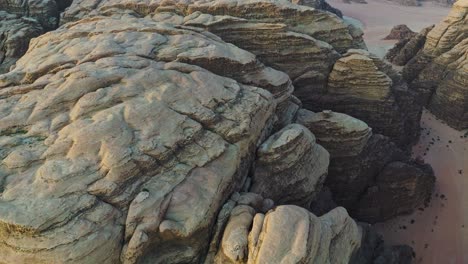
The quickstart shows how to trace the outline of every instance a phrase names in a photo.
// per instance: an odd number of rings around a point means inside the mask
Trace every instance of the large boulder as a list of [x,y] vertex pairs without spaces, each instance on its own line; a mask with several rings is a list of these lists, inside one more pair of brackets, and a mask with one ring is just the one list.
[[18,16],[0,10],[0,74],[7,72],[15,63],[27,50],[31,39],[38,36],[43,33],[43,28],[35,20]]
[[391,66],[365,50],[350,50],[336,62],[328,78],[328,84],[326,90],[316,94],[310,94],[308,99],[303,101],[304,108],[316,111],[327,109],[347,114],[364,121],[377,133],[389,136],[402,147],[407,148],[419,137],[419,122],[422,111],[422,107],[414,102],[417,100],[416,93],[409,90],[399,74],[394,71]]
[[[15,70],[0,76],[0,150],[0,190],[0,254],[4,263],[118,263],[120,258],[123,263],[184,263],[201,259],[207,249],[213,222],[225,200],[243,185],[256,148],[269,132],[275,119],[275,98],[265,90],[212,73],[208,69],[228,67],[237,78],[264,80],[265,89],[278,82],[261,73],[271,71],[257,62],[254,55],[224,42],[210,34],[155,22],[149,18],[119,17],[97,17],[69,24],[33,40],[31,50],[17,62]],[[243,71],[245,65],[256,65],[258,71]]]
[[292,124],[287,126],[269,138],[259,147],[254,172],[252,178],[252,184],[250,191],[261,195],[266,198],[272,199],[276,204],[295,204],[303,206],[307,208],[320,191],[328,171],[329,159],[329,154],[323,147],[316,143],[315,136],[306,128],[298,124]]
[[291,205],[279,206],[267,212],[262,212],[251,205],[237,204],[227,218],[223,213],[226,228],[219,241],[217,254],[204,263],[228,264],[267,263],[273,264],[280,263],[315,263],[319,264],[332,263],[340,263],[347,264],[359,249],[362,237],[362,231],[342,207],[336,208],[321,217],[316,216],[303,208]]
[[411,212],[430,198],[435,184],[435,178],[430,166],[413,162],[407,154],[399,148],[388,138],[379,134],[373,135],[371,130],[366,123],[347,115],[326,110],[318,114],[307,110],[300,110],[296,121],[311,130],[316,136],[317,142],[325,147],[330,153],[330,163],[329,170],[325,185],[330,189],[337,204],[348,209],[351,215],[359,220],[373,223],[384,221],[393,217]]

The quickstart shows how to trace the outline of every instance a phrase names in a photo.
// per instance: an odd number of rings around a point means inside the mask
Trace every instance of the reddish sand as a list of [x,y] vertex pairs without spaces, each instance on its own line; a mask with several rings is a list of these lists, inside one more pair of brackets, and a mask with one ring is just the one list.
[[404,216],[375,226],[383,234],[386,241],[392,244],[409,244],[416,250],[416,263],[433,264],[459,264],[468,263],[468,138],[464,137],[464,132],[454,130],[435,118],[432,114],[424,112],[421,124],[423,129],[420,141],[413,149],[414,157],[421,157],[433,167],[437,179],[435,191],[430,204],[428,208],[421,208],[411,215]]
[[[422,158],[433,167],[437,180],[433,198],[428,208],[421,208],[413,214],[375,225],[377,229],[383,234],[386,241],[391,244],[409,244],[416,250],[416,263],[431,264],[468,264],[468,138],[463,137],[465,132],[456,131],[444,124],[429,113],[424,112],[421,124],[424,129],[419,144],[414,147],[414,156]],[[361,24],[365,33],[364,38],[370,51],[381,57],[392,47],[395,42],[382,40],[390,31],[393,26],[399,24],[405,24],[414,31],[418,31],[425,27],[440,22],[448,13],[450,9],[426,3],[421,7],[406,7],[381,0],[368,0],[369,4],[347,4],[339,0],[328,0],[331,5],[340,9],[348,21],[356,25]]]
[[381,40],[389,34],[393,26],[400,24],[405,24],[414,31],[417,32],[426,27],[439,22],[447,15],[450,10],[449,8],[443,7],[430,3],[426,3],[420,7],[408,7],[389,2],[382,0],[367,0],[369,4],[359,4],[355,3],[347,4],[340,0],[329,0],[328,2],[333,6],[341,10],[345,17],[350,17],[359,20],[364,25],[364,38],[368,46],[370,51],[381,57],[385,55],[386,51],[397,42],[393,40]]

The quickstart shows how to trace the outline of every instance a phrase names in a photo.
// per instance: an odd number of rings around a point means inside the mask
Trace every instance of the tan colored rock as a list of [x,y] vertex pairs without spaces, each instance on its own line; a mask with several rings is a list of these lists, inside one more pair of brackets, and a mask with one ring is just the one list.
[[[348,263],[360,247],[362,236],[362,230],[347,213],[345,209],[341,207],[335,209],[320,217],[314,215],[305,209],[291,205],[285,205],[279,206],[265,213],[259,212],[252,207],[245,205],[237,205],[231,212],[217,252],[216,258],[209,262],[205,261],[205,263],[227,264],[232,263],[240,264],[255,263],[269,263],[273,264],[280,263]],[[250,193],[244,193],[240,196],[250,195]]]
[[332,157],[346,157],[359,155],[363,150],[372,134],[372,130],[367,124],[362,121],[341,113],[337,113],[329,110],[325,110],[319,113],[314,113],[305,109],[301,109],[298,113],[296,122],[303,125],[313,132],[316,137],[319,144],[326,148]]
[[315,136],[306,128],[297,124],[292,124],[287,126],[267,139],[257,150],[257,158],[250,191],[271,199],[277,204],[295,204],[307,207],[315,196],[318,194],[328,172],[329,156],[328,152],[321,146],[316,143]]
[[270,212],[264,217],[258,214],[255,218],[260,222],[263,217],[263,224],[261,228],[256,228],[252,231],[259,235],[249,237],[253,241],[248,245],[254,247],[250,252],[247,263],[251,264],[262,263],[315,263],[319,264],[324,263],[348,263],[351,256],[360,246],[361,232],[356,224],[347,214],[345,208],[337,208],[322,217],[317,217],[303,208],[292,206],[280,206]]
[[[254,55],[226,43],[212,35],[131,16],[96,17],[69,24],[33,40],[29,52],[19,60],[15,70],[0,76],[0,190],[0,254],[4,263],[146,263],[180,263],[202,259],[208,247],[211,231],[218,212],[230,194],[242,186],[253,157],[252,152],[264,138],[274,120],[275,100],[267,91],[209,72],[217,63],[231,68],[233,75],[246,77],[257,72],[233,73],[244,65],[254,65],[259,74],[270,71],[257,63]],[[267,86],[278,82],[267,74],[262,79]]]
[[419,104],[426,106],[430,111],[456,129],[461,129],[468,128],[468,92],[467,88],[468,80],[468,72],[466,66],[468,62],[466,58],[468,42],[468,1],[461,0],[455,3],[450,13],[445,20],[438,24],[428,33],[426,42],[423,49],[413,58],[408,62],[403,70],[404,78],[410,83],[410,88],[419,94]]

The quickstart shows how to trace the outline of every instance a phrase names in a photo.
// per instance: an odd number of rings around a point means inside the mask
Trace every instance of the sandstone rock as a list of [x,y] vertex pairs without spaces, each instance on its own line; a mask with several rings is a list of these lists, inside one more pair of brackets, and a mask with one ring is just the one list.
[[0,10],[8,12],[23,17],[27,16],[37,20],[40,24],[46,31],[55,29],[59,23],[59,12],[64,9],[71,4],[71,0],[38,0],[20,1],[0,0]]
[[257,158],[250,191],[271,199],[277,204],[295,204],[307,207],[315,196],[319,193],[328,171],[329,155],[327,151],[321,146],[316,143],[314,135],[306,128],[297,124],[292,124],[287,126],[266,140],[259,148],[257,152]]
[[340,17],[343,17],[342,13],[340,10],[333,7],[323,0],[292,0],[290,1],[296,4],[309,6],[315,8],[324,10],[335,14]]
[[[346,207],[351,215],[359,220],[373,223],[383,221],[396,216],[405,214],[419,206],[426,200],[430,198],[434,185],[435,178],[431,169],[426,165],[414,163],[406,153],[400,149],[388,138],[381,135],[372,135],[371,129],[363,122],[344,114],[327,111],[320,113],[315,113],[305,110],[299,110],[297,122],[309,128],[317,137],[317,141],[330,151],[330,162],[329,171],[325,184],[332,191],[334,200],[338,205]],[[390,176],[392,173],[401,175],[394,177]]]
[[[0,76],[0,159],[0,179],[2,194],[0,201],[0,254],[4,263],[118,263],[120,258],[123,263],[183,263],[201,260],[208,248],[212,227],[219,210],[231,193],[241,188],[250,166],[256,146],[263,141],[274,119],[275,98],[264,90],[214,74],[206,69],[229,67],[233,77],[264,80],[265,88],[278,81],[260,73],[270,71],[256,62],[254,55],[225,43],[211,34],[155,22],[149,18],[138,18],[128,15],[115,17],[96,17],[69,24],[33,40],[29,52],[19,60],[15,70]],[[242,73],[245,65],[256,65],[262,78],[256,78],[255,71]]]
[[[225,245],[220,247],[215,263],[292,263],[324,263],[348,263],[351,257],[359,248],[361,239],[361,231],[353,220],[347,214],[345,208],[337,208],[321,217],[316,216],[302,208],[290,205],[284,205],[269,211],[266,215],[258,213],[251,219],[250,209],[241,206],[234,208],[233,213],[229,221],[232,225],[223,235],[223,239],[232,238],[230,245],[235,247],[236,255],[231,255],[231,247]],[[247,237],[245,230],[246,225],[252,225],[250,232]]]
[[468,32],[468,20],[467,16],[468,10],[468,1],[461,0],[454,4],[452,10],[445,20],[435,26],[427,35],[426,42],[423,49],[413,58],[409,61],[403,70],[403,76],[410,84],[410,88],[419,94],[419,104],[424,105],[438,117],[448,122],[448,124],[458,129],[463,129],[468,127],[468,113],[467,109],[468,101],[468,92],[466,88],[468,81],[468,74],[466,68],[468,64],[466,57]]
[[394,64],[399,66],[403,66],[420,51],[423,47],[426,41],[426,37],[429,32],[435,25],[425,28],[418,34],[410,38],[406,38],[399,41],[393,48],[389,50],[385,57],[389,61]]
[[386,40],[399,40],[408,39],[413,37],[417,34],[414,32],[407,26],[403,24],[404,25],[398,25],[393,27],[389,35],[388,35],[383,39]]
[[319,111],[327,109],[347,114],[362,120],[368,124],[376,132],[390,137],[400,145],[406,148],[418,139],[419,131],[419,123],[422,107],[414,103],[417,98],[415,92],[408,90],[400,75],[393,70],[390,65],[385,63],[375,56],[363,50],[351,50],[338,60],[328,78],[328,85],[327,90],[320,93],[310,94],[302,100],[304,108],[314,111]]
[[313,132],[317,139],[319,144],[326,148],[332,157],[338,157],[357,156],[362,152],[372,134],[372,131],[367,124],[362,121],[345,114],[325,110],[320,113],[313,113],[302,108],[298,113],[298,116],[296,122],[303,125]]
[[17,59],[21,57],[28,49],[30,39],[38,36],[43,33],[43,29],[35,20],[27,18],[22,18],[16,15],[10,14],[1,10],[0,13],[0,74],[7,72],[15,63]]

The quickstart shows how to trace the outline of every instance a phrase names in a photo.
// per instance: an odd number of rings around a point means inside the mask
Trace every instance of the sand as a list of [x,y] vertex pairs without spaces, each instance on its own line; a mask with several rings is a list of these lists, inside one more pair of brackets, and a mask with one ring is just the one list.
[[340,0],[329,0],[328,2],[333,6],[341,10],[347,20],[350,18],[360,21],[364,27],[364,39],[368,46],[370,51],[381,57],[383,57],[389,48],[390,48],[397,42],[393,40],[381,40],[389,34],[394,25],[405,24],[414,31],[417,32],[426,27],[439,22],[449,13],[450,9],[446,7],[439,6],[433,3],[425,3],[420,7],[408,7],[382,0],[368,0],[368,4],[361,4],[355,3],[347,4]]
[[386,241],[391,244],[407,244],[412,246],[417,254],[415,263],[434,264],[457,264],[468,263],[468,137],[464,137],[465,132],[457,131],[449,127],[425,110],[421,123],[423,129],[420,141],[413,149],[414,157],[421,157],[428,163],[432,165],[437,178],[435,191],[430,204],[427,208],[421,208],[411,215],[400,217],[387,222],[375,225]]
[[[420,141],[413,149],[414,157],[420,157],[432,165],[437,179],[435,191],[429,207],[417,209],[414,214],[397,218],[375,226],[389,244],[407,244],[412,246],[416,252],[415,263],[432,264],[468,264],[468,137],[464,137],[465,131],[456,131],[435,118],[431,113],[424,111],[421,123],[423,129]],[[380,0],[368,0],[369,4],[347,4],[339,0],[329,0],[331,5],[342,10],[346,20],[363,28],[365,34],[364,38],[370,51],[383,58],[388,49],[392,47],[396,41],[381,39],[387,36],[393,26],[399,24],[405,24],[414,31],[419,31],[425,27],[440,22],[448,13],[450,9],[426,3],[421,7],[407,7]]]

